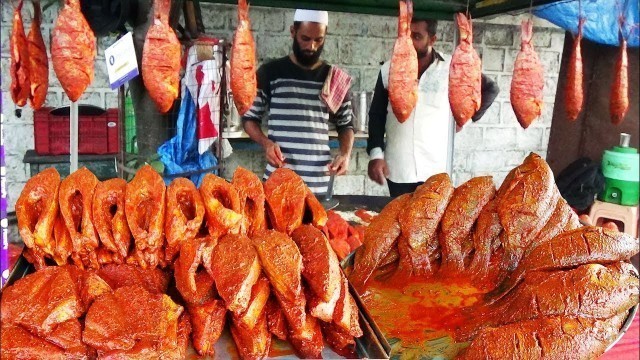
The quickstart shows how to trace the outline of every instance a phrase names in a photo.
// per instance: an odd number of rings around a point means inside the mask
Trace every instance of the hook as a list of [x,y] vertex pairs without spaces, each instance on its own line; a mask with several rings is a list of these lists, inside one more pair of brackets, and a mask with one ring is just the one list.
[[533,0],[530,0],[529,12],[530,20],[531,22],[533,19],[532,11],[533,5]]

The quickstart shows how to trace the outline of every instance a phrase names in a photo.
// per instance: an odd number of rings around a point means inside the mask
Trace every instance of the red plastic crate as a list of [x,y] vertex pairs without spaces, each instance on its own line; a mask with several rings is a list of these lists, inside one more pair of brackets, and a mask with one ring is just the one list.
[[[119,132],[118,109],[108,109],[101,114],[95,116],[97,107],[88,108],[81,106],[79,108],[78,129],[78,154],[115,154],[119,152]],[[35,152],[39,155],[61,155],[70,153],[70,120],[68,115],[54,115],[62,109],[59,109],[52,114],[53,108],[42,108],[34,113],[34,128]],[[82,115],[84,111],[93,115]]]

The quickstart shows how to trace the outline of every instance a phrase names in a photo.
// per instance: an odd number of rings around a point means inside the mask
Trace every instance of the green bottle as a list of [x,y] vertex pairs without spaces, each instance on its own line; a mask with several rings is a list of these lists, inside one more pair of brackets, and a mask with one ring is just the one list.
[[129,90],[127,90],[125,100],[125,152],[132,154],[137,154],[138,150],[136,132],[136,119],[131,97]]
[[636,148],[629,147],[630,135],[622,132],[621,137],[620,146],[615,146],[609,150],[605,150],[602,161],[602,169],[605,180],[605,190],[599,195],[599,200],[611,203],[627,206],[636,206],[640,201],[639,193],[640,183],[640,156]]

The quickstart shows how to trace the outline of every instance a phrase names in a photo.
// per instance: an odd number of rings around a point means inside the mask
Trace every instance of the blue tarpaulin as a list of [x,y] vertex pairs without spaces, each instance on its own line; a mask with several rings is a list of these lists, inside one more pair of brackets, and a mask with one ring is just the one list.
[[[172,175],[186,173],[210,168],[217,165],[217,160],[211,151],[207,151],[200,155],[198,151],[198,141],[196,135],[197,126],[196,111],[196,105],[191,96],[190,91],[182,91],[183,95],[176,126],[176,135],[159,147],[158,152],[160,159],[165,165],[164,175]],[[199,187],[205,173],[189,176],[190,180]],[[164,176],[165,183],[169,184],[174,177]]]
[[639,0],[582,0],[580,5],[578,0],[571,1],[561,1],[540,7],[534,10],[534,15],[545,19],[558,26],[575,34],[577,33],[579,8],[581,7],[581,14],[586,20],[582,30],[584,38],[597,43],[615,46],[619,45],[619,20],[621,15],[625,18],[622,34],[627,40],[629,47],[639,47],[639,34],[638,23],[640,23],[639,6]]

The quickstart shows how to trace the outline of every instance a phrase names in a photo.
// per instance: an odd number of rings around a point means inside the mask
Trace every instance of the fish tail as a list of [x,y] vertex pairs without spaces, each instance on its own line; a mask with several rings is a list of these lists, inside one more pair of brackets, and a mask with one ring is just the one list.
[[408,7],[406,2],[402,0],[400,0],[399,5],[398,30],[398,37],[401,37],[406,35],[408,31],[410,31],[408,28],[408,24],[407,20],[408,16]]
[[36,1],[35,0],[32,2],[34,10],[33,22],[39,26],[41,22],[41,11],[40,0]]
[[154,13],[156,18],[161,20],[165,22],[168,22],[171,0],[154,0]]
[[240,20],[244,20],[248,19],[248,16],[249,6],[246,0],[238,0],[238,19]]
[[413,17],[413,1],[411,0],[406,0],[407,11],[406,26],[406,35],[409,36],[411,35],[410,25]]
[[464,13],[456,13],[456,19],[458,26],[460,34],[460,41],[463,42],[472,43],[472,30],[471,23],[467,17]]
[[76,10],[80,10],[81,9],[80,0],[65,0],[65,4]]
[[582,34],[583,26],[586,21],[586,19],[585,17],[581,17],[579,18],[578,29],[578,38],[582,38]]
[[521,32],[522,30],[521,36],[522,46],[529,45],[531,44],[533,33],[533,24],[531,20],[523,20],[521,27]]

